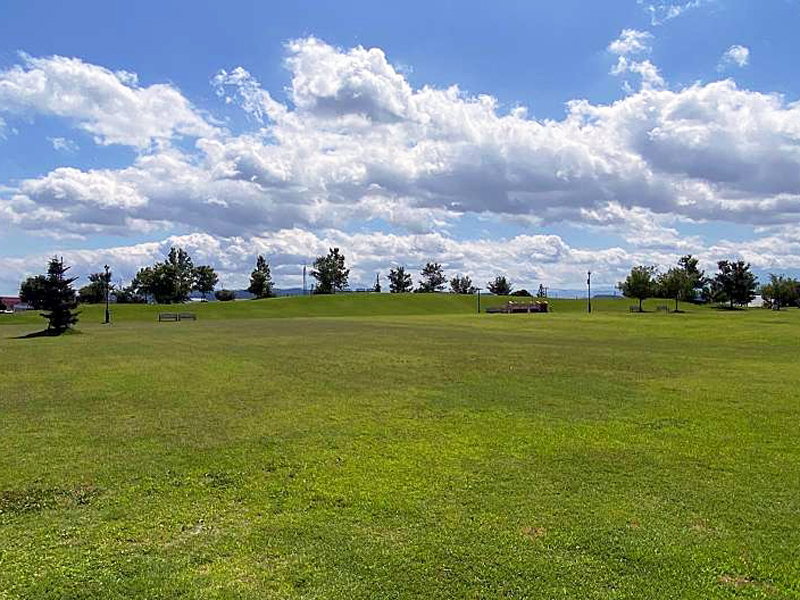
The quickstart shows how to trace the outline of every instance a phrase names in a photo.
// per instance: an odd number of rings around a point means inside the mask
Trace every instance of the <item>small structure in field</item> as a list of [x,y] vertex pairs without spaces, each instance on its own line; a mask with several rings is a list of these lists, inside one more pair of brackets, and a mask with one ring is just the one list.
[[540,299],[530,302],[524,302],[508,301],[504,306],[491,307],[486,310],[487,313],[492,313],[513,314],[524,313],[528,314],[533,313],[545,313],[549,312],[549,304],[547,300]]

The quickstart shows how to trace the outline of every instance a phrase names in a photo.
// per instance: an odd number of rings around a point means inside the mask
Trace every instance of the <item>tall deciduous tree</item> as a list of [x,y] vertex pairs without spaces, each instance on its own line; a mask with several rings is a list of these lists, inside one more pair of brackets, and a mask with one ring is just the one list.
[[390,270],[388,276],[390,284],[390,293],[404,293],[411,292],[413,288],[413,284],[411,276],[405,269],[403,266],[399,266]]
[[258,255],[255,269],[251,272],[250,279],[250,284],[248,288],[249,292],[259,298],[267,298],[273,296],[273,284],[270,267],[267,261],[262,255]]
[[432,262],[428,262],[421,272],[422,279],[416,292],[428,293],[437,292],[443,290],[447,281],[442,267],[439,263]]
[[778,310],[782,308],[797,305],[800,300],[800,282],[796,279],[781,275],[769,274],[770,281],[761,287],[761,294],[765,302],[772,308]]
[[635,266],[631,271],[624,282],[618,283],[618,289],[622,292],[625,297],[638,299],[639,303],[639,311],[642,311],[642,301],[653,296],[656,291],[656,280],[655,282],[656,267],[652,266]]
[[685,255],[679,259],[678,266],[683,270],[687,280],[687,294],[684,299],[691,302],[695,302],[699,300],[708,284],[708,281],[703,270],[699,269],[699,260],[691,255]]
[[496,295],[507,296],[511,294],[513,287],[505,276],[498,276],[492,281],[487,283],[487,286],[490,292]]
[[111,292],[114,286],[111,282],[112,274],[110,270],[107,275],[105,272],[92,273],[88,277],[90,283],[79,290],[78,297],[80,303],[93,304],[104,303],[106,299],[106,291]]
[[340,252],[339,248],[330,248],[328,255],[319,257],[315,260],[311,274],[318,282],[314,290],[316,294],[330,294],[343,290],[347,287],[350,270],[345,267],[345,256]]
[[458,294],[473,294],[476,292],[476,288],[472,284],[472,279],[468,276],[458,276],[458,275],[450,279],[450,287],[452,292]]
[[729,302],[732,309],[735,305],[743,306],[747,305],[755,298],[758,282],[750,268],[750,264],[743,261],[725,261],[718,261],[718,272],[714,278],[719,294],[720,300]]
[[207,265],[201,265],[195,268],[195,278],[194,289],[200,292],[204,300],[207,296],[207,295],[213,292],[215,287],[219,280],[218,276],[213,268]]
[[673,267],[666,272],[657,276],[657,287],[659,295],[665,298],[675,299],[675,311],[678,312],[679,308],[679,300],[686,300],[690,299],[694,291],[692,281],[687,274],[686,269],[679,267]]
[[43,307],[43,302],[45,293],[46,281],[46,276],[42,275],[27,278],[20,286],[20,301],[28,305],[35,310],[41,310]]

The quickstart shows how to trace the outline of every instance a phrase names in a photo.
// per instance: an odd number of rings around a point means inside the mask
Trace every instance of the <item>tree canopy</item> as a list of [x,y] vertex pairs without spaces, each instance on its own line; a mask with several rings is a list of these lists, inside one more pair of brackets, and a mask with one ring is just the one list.
[[495,279],[487,283],[488,290],[495,295],[505,296],[512,295],[513,287],[505,276],[497,276]]
[[390,269],[388,276],[390,284],[390,293],[404,293],[411,292],[413,288],[412,276],[407,272],[403,266],[398,266],[398,267]]
[[781,275],[769,274],[770,281],[761,287],[761,294],[766,304],[772,308],[778,310],[784,307],[794,306],[800,304],[800,282],[796,279]]
[[258,255],[256,261],[256,267],[251,273],[248,291],[258,298],[267,298],[273,296],[273,284],[270,267],[267,261],[262,255]]
[[89,284],[80,288],[78,295],[79,303],[92,304],[104,303],[106,299],[106,291],[111,292],[114,286],[111,282],[112,274],[110,270],[108,273],[102,272],[93,273],[88,276]]
[[311,276],[317,280],[317,284],[313,293],[320,294],[330,294],[343,290],[347,287],[350,270],[346,268],[345,261],[345,257],[338,248],[330,248],[327,255],[318,257],[314,262]]
[[450,287],[452,292],[458,294],[474,294],[477,289],[473,286],[471,278],[468,276],[460,276],[458,275],[450,279]]
[[730,307],[747,305],[755,298],[758,282],[751,270],[750,264],[742,260],[736,261],[718,261],[718,272],[714,278],[717,301],[730,303]]
[[157,262],[152,266],[143,268],[138,271],[131,284],[131,292],[144,297],[151,296],[158,304],[182,303],[188,300],[193,290],[198,290],[204,295],[211,292],[216,284],[218,278],[213,268],[209,266],[203,266],[195,267],[191,258],[187,252],[181,248],[171,248],[164,262]]
[[624,281],[618,284],[618,289],[622,292],[624,296],[629,298],[638,299],[639,303],[639,311],[642,312],[642,301],[655,295],[657,287],[655,277],[656,271],[656,267],[652,266],[640,266],[633,267],[631,271]]
[[422,293],[429,293],[438,292],[444,290],[447,280],[444,274],[441,264],[429,261],[421,271],[421,280],[416,291]]

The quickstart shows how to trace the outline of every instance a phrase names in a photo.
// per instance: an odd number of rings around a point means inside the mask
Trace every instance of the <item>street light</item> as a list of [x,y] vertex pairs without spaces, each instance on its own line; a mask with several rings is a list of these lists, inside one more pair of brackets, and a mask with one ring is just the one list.
[[105,299],[106,303],[105,314],[105,319],[104,324],[109,324],[110,322],[109,300],[110,290],[110,276],[109,265],[104,265],[105,273],[105,279],[104,277],[105,285]]
[[588,313],[592,313],[591,296],[591,276],[592,272],[588,270],[587,274],[587,278],[588,294],[587,296],[588,300]]
[[480,304],[481,297],[480,293],[482,288],[476,288],[477,298],[477,313],[480,314],[481,310],[481,302]]

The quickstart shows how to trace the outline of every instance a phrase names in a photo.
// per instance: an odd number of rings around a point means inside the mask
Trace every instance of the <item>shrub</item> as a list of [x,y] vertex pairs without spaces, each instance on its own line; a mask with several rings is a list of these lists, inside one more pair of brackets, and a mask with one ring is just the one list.
[[215,298],[219,301],[223,302],[235,300],[236,295],[233,290],[227,290],[223,289],[215,292]]

